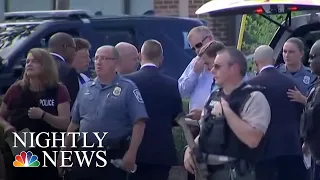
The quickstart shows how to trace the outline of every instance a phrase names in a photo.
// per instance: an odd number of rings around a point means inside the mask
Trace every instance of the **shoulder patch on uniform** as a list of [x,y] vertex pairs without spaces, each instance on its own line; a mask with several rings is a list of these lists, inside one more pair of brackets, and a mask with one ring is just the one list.
[[140,91],[138,89],[134,89],[133,92],[133,93],[136,98],[138,102],[143,103],[144,103],[144,102],[141,95]]

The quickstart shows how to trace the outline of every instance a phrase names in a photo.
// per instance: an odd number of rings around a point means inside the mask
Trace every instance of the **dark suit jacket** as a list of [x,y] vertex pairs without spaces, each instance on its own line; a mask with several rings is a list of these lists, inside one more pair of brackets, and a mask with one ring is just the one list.
[[301,148],[301,144],[299,132],[301,114],[303,110],[303,105],[299,103],[291,102],[287,95],[288,89],[293,89],[296,85],[294,81],[288,77],[287,77],[276,70],[278,69],[272,68],[265,69],[255,77],[247,82],[252,85],[260,85],[266,87],[264,93],[270,105],[271,109],[271,120],[267,131],[265,135],[265,141],[264,154],[263,159],[273,158],[285,155],[302,155]]
[[64,60],[57,56],[53,54],[52,55],[57,65],[59,76],[59,80],[65,85],[68,90],[71,100],[70,107],[72,108],[73,105],[78,93],[79,89],[78,75],[77,71],[64,61]]
[[145,104],[149,119],[146,123],[146,126],[143,139],[138,151],[137,160],[138,163],[165,165],[171,166],[177,164],[177,159],[175,146],[172,133],[173,123],[176,116],[183,111],[181,97],[178,88],[178,82],[172,78],[162,73],[154,66],[146,66],[138,71],[125,76],[127,78],[133,81],[137,86],[140,91]]

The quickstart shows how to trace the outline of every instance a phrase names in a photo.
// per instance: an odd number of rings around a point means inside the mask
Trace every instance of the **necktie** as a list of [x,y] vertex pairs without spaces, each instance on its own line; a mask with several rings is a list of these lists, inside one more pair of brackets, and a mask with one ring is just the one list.
[[85,81],[81,75],[79,74],[78,73],[78,77],[79,79],[81,84],[84,84],[85,82]]
[[215,79],[213,79],[213,81],[211,85],[211,89],[210,92],[212,92],[215,86]]

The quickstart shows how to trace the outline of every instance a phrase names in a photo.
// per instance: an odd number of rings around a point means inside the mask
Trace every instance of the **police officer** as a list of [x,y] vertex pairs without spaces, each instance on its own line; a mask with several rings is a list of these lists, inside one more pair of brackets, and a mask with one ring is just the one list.
[[[145,121],[148,117],[145,108],[144,103],[139,91],[133,82],[120,76],[116,73],[116,69],[119,57],[117,50],[112,46],[102,46],[96,51],[95,58],[95,69],[97,76],[94,80],[86,83],[79,93],[72,111],[72,119],[67,132],[74,132],[78,127],[81,132],[88,132],[87,143],[98,143],[92,132],[108,132],[103,142],[104,148],[107,152],[106,158],[109,162],[105,168],[96,168],[94,159],[91,164],[95,167],[81,168],[74,164],[70,174],[70,179],[79,179],[94,180],[99,179],[122,180],[126,179],[127,173],[134,171],[136,155],[144,133]],[[122,159],[123,165],[121,168],[117,168],[109,161],[112,159]],[[71,141],[71,136],[67,136],[67,148],[62,150],[70,149]],[[83,150],[81,143],[83,142],[80,136],[78,149]]]
[[289,77],[292,77],[295,81],[296,82],[298,87],[297,88],[288,90],[288,97],[294,101],[299,102],[305,104],[306,102],[307,96],[317,78],[312,73],[310,69],[306,67],[302,64],[302,59],[304,55],[304,45],[302,41],[299,39],[294,37],[287,40],[283,47],[283,57],[285,64],[282,64],[278,67],[279,71],[283,73]]
[[[307,154],[311,152],[312,156],[314,160],[313,164],[312,175],[313,176],[312,180],[320,180],[320,120],[319,122],[320,116],[320,93],[319,95],[320,87],[320,82],[318,77],[317,80],[308,97],[306,107],[302,117],[302,135],[305,140],[303,147],[303,151]],[[315,42],[310,51],[309,60],[312,71],[315,74],[319,77],[320,75],[320,40]]]
[[[247,61],[243,54],[238,50],[234,48],[225,48],[217,53],[216,57],[204,52],[202,58],[205,61],[211,61],[213,67],[211,71],[214,75],[216,83],[222,88],[212,92],[204,111],[204,116],[201,120],[200,136],[195,140],[199,145],[200,151],[205,154],[204,159],[207,159],[209,174],[208,180],[226,180],[243,178],[251,175],[250,162],[254,162],[259,154],[259,145],[269,125],[271,113],[269,105],[264,95],[255,88],[247,84],[244,79],[247,69]],[[190,149],[188,148],[185,153],[185,167],[189,172],[193,172],[194,163],[190,155]],[[210,52],[213,43],[208,43],[204,48],[206,52]]]

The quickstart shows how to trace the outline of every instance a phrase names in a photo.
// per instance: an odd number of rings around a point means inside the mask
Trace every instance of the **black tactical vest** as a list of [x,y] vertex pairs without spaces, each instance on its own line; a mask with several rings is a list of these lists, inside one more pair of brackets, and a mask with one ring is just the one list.
[[263,142],[256,148],[250,148],[239,139],[233,132],[228,125],[224,116],[214,116],[211,114],[212,106],[211,101],[220,101],[221,97],[224,97],[227,102],[229,103],[230,107],[239,117],[245,103],[249,98],[251,92],[257,91],[261,91],[265,88],[260,87],[256,87],[250,86],[246,83],[244,83],[232,92],[229,96],[225,96],[221,90],[221,89],[211,93],[210,98],[206,104],[207,116],[205,117],[203,126],[200,131],[199,146],[201,151],[207,154],[221,155],[249,161],[250,162],[255,162],[259,157],[262,152],[262,147]]
[[21,88],[19,102],[17,102],[10,107],[13,111],[13,113],[10,118],[10,124],[15,127],[18,131],[27,128],[32,132],[38,133],[43,132],[59,132],[61,131],[53,127],[42,119],[30,119],[28,116],[28,110],[32,107],[39,107],[46,112],[54,115],[58,115],[57,109],[57,105],[58,87],[54,87],[46,90],[42,92],[33,92],[26,88],[19,86]]
[[319,117],[319,113],[316,111],[320,111],[320,80],[318,80],[314,86],[314,90],[309,95],[305,109],[302,115],[301,122],[301,127],[300,129],[301,135],[307,143],[313,156],[316,160],[320,160],[320,124]]

